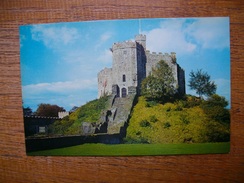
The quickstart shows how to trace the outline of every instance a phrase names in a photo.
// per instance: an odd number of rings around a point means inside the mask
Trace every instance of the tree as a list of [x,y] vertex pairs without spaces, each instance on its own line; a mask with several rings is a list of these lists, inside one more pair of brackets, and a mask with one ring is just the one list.
[[195,72],[191,71],[190,74],[190,75],[189,85],[187,85],[191,88],[189,89],[196,90],[196,93],[202,98],[203,95],[210,96],[214,94],[215,94],[217,87],[214,81],[210,81],[210,75],[209,75],[205,72],[204,72],[200,69]]
[[23,112],[24,116],[31,116],[33,113],[31,108],[29,107],[25,107],[27,108],[23,107]]
[[227,124],[231,123],[230,122],[230,114],[229,110],[225,108],[228,104],[228,102],[225,98],[225,97],[220,96],[216,94],[214,94],[205,101],[203,102],[201,106],[204,111],[209,118],[215,120],[215,121]]
[[66,110],[62,107],[57,106],[59,105],[55,105],[40,103],[42,104],[39,104],[37,109],[35,113],[35,115],[39,116],[54,117],[58,117],[58,112],[62,112]]
[[225,97],[217,95],[218,94],[214,94],[208,98],[205,102],[205,104],[209,106],[210,107],[214,107],[219,106],[225,108],[227,105],[228,107],[228,102],[225,98]]
[[176,90],[174,77],[173,76],[172,70],[165,61],[161,60],[162,61],[159,61],[155,68],[152,68],[152,72],[150,73],[148,77],[145,78],[142,82],[142,88],[141,86],[142,91],[142,95],[146,97],[146,98],[150,100],[163,101],[167,100],[170,96],[174,95]]

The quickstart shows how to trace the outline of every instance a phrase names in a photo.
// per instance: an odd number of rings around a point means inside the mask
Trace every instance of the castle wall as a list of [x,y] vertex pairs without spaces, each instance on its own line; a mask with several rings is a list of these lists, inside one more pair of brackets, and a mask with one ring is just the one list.
[[147,61],[146,66],[146,76],[148,76],[150,72],[151,72],[153,67],[155,67],[160,60],[164,60],[172,69],[175,69],[175,64],[172,59],[171,55],[167,54],[168,53],[164,54],[163,55],[160,51],[158,54],[155,52],[150,53],[150,51],[146,51],[146,57]]
[[138,94],[140,94],[141,84],[142,80],[146,77],[146,57],[144,47],[142,44],[138,43],[137,44],[137,69],[136,67],[137,71],[137,90]]
[[164,60],[172,70],[173,75],[175,80],[175,87],[178,86],[179,82],[178,77],[178,68],[177,64],[175,60],[176,59],[175,54],[176,53],[168,54],[169,53],[162,54],[160,51],[158,54],[155,52],[150,53],[150,51],[146,51],[146,61],[147,59],[146,66],[146,76],[148,76],[152,70],[152,68],[155,68],[157,64],[160,60]]
[[61,119],[57,117],[50,117],[32,116],[24,116],[24,122],[25,136],[31,136],[40,133],[47,133],[48,131],[48,126],[54,123],[56,121]]
[[179,89],[178,90],[180,94],[185,94],[186,90],[185,92],[185,72],[177,63],[178,69],[178,83]]
[[112,94],[112,68],[105,68],[99,72],[98,75],[98,98],[99,98],[105,95],[105,94],[109,95]]

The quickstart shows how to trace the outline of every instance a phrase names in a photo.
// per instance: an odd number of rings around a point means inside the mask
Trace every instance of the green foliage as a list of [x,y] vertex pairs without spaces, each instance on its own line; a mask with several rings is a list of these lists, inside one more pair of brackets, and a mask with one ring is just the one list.
[[208,141],[213,142],[225,142],[230,141],[230,134],[229,125],[224,125],[220,123],[212,121],[212,122],[208,124],[207,128],[209,129],[206,134],[208,138]]
[[190,75],[189,85],[187,85],[191,88],[189,89],[196,90],[196,92],[201,98],[202,96],[203,95],[210,96],[214,94],[215,93],[217,88],[216,84],[212,81],[210,81],[210,75],[209,75],[205,72],[204,72],[200,69],[195,72],[191,71],[190,74]]
[[155,101],[147,101],[145,106],[148,107],[152,107],[157,105],[158,103]]
[[[184,100],[180,100],[174,103],[157,104],[157,105],[150,107],[146,107],[147,102],[145,97],[139,97],[138,102],[134,108],[129,123],[127,130],[126,139],[129,139],[135,143],[146,140],[149,143],[196,143],[215,142],[228,141],[229,137],[229,125],[225,123],[221,123],[216,120],[211,119],[205,112],[202,107],[202,103],[207,101],[201,100],[191,96],[187,96]],[[188,101],[191,101],[191,103],[193,107],[189,107]]]
[[178,111],[182,111],[183,109],[184,108],[180,105],[176,105],[176,106],[175,110]]
[[96,122],[99,120],[101,112],[106,106],[109,98],[107,95],[106,97],[102,97],[102,98],[91,101],[75,110],[76,111],[72,113],[68,116],[64,118],[60,121],[56,121],[53,125],[50,126],[49,131],[52,134],[58,134],[69,135],[80,134],[81,132],[81,128],[82,122]]
[[168,128],[172,125],[168,122],[166,122],[163,124],[164,128]]
[[190,123],[189,118],[188,120],[188,115],[186,113],[182,113],[180,116],[180,121],[181,119],[182,123],[186,124],[186,125]]
[[67,134],[68,131],[67,130],[72,124],[73,126],[74,120],[70,119],[69,120],[69,116],[64,117],[62,120],[58,120],[56,121],[51,125],[50,125],[48,129],[49,129],[49,133],[52,134],[62,135]]
[[136,135],[141,135],[141,131],[137,131],[139,132],[136,132]]
[[194,96],[189,96],[188,98],[187,96],[186,105],[185,107],[189,108],[197,106],[199,106],[202,102],[201,98]]
[[225,107],[228,105],[228,102],[225,98],[225,97],[220,96],[216,94],[214,94],[208,98],[207,101],[205,101],[204,105],[207,106],[212,107],[219,106],[224,108]]
[[166,112],[170,112],[171,110],[171,106],[167,106],[166,108]]
[[154,123],[158,121],[157,117],[154,115],[150,116],[149,117],[150,121]]
[[92,122],[97,122],[100,116],[102,110],[105,108],[107,100],[108,100],[108,96],[97,99],[89,102],[83,106],[82,105],[79,109],[78,108],[76,113],[77,115],[77,119],[78,117],[79,121]]
[[142,85],[141,87],[142,91],[142,95],[146,97],[148,100],[155,101],[166,101],[172,96],[173,96],[176,90],[175,86],[174,88],[174,83],[175,81],[173,75],[172,70],[165,61],[161,60],[156,66],[156,67],[152,69],[152,73],[142,81]]
[[190,95],[185,96],[183,99],[182,99],[175,102],[175,103],[177,106],[177,107],[182,109],[183,108],[190,108],[201,105],[202,101],[202,99],[198,97]]
[[228,104],[228,102],[225,98],[220,96],[216,94],[213,95],[205,101],[203,102],[201,106],[207,116],[212,120],[223,123],[229,124],[230,122],[230,115],[229,110],[225,108]]
[[142,120],[140,123],[140,126],[143,127],[150,127],[151,125],[149,124],[151,123],[146,120]]
[[58,117],[58,112],[62,112],[66,110],[62,107],[57,106],[59,105],[55,105],[40,103],[42,104],[39,104],[37,109],[35,113],[36,116],[54,117]]

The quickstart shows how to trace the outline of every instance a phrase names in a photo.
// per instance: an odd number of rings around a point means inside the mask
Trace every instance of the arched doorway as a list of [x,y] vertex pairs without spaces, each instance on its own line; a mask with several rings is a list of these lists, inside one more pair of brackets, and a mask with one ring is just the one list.
[[127,94],[127,89],[126,88],[122,88],[122,98],[125,98]]

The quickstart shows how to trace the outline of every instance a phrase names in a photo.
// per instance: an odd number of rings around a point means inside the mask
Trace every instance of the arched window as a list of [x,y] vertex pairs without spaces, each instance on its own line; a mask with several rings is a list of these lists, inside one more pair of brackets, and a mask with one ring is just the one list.
[[123,75],[122,80],[124,82],[126,82],[126,75]]

